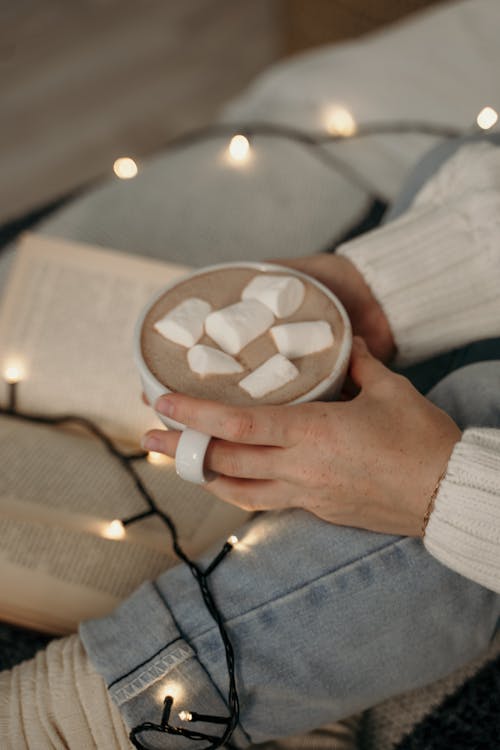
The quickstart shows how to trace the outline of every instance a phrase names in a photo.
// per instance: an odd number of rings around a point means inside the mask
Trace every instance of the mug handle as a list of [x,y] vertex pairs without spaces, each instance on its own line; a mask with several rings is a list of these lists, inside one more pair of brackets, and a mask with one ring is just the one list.
[[206,451],[212,436],[187,428],[182,431],[176,450],[175,459],[176,474],[183,479],[198,484],[203,484],[215,478],[217,474],[209,470],[204,470],[204,463]]

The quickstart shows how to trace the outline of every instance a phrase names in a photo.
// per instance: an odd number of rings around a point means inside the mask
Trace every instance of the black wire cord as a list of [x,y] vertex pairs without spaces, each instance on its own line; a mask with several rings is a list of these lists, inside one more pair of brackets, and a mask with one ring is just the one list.
[[211,750],[220,747],[229,740],[239,721],[239,701],[236,688],[234,651],[225,627],[223,619],[209,586],[209,576],[232,549],[232,544],[226,542],[219,553],[205,570],[189,558],[180,545],[176,528],[171,518],[160,508],[136,471],[134,461],[146,459],[146,452],[126,454],[119,450],[108,436],[91,420],[72,414],[51,416],[23,413],[13,407],[7,408],[0,407],[0,416],[6,416],[27,422],[58,427],[69,425],[76,425],[85,429],[98,439],[113,457],[117,460],[132,479],[138,491],[149,509],[121,521],[125,526],[156,514],[167,527],[170,533],[174,550],[178,557],[187,565],[198,584],[205,606],[217,625],[224,646],[229,679],[228,698],[229,716],[225,717],[213,716],[191,713],[192,720],[226,725],[221,737],[181,727],[173,726],[169,723],[172,700],[168,695],[165,702],[161,723],[145,722],[133,728],[129,736],[132,743],[138,750],[150,750],[140,741],[140,735],[151,732],[182,736],[195,741],[209,741],[202,750]]
[[[229,680],[227,703],[229,710],[228,717],[210,716],[190,712],[191,720],[226,726],[221,737],[169,724],[173,698],[166,696],[160,723],[145,722],[132,728],[129,737],[136,750],[149,750],[140,739],[143,734],[157,733],[181,736],[191,740],[209,742],[201,750],[215,750],[229,741],[239,721],[240,708],[236,686],[234,651],[221,615],[209,586],[209,576],[232,549],[232,545],[228,541],[205,571],[188,557],[180,545],[176,528],[170,517],[157,504],[135,469],[133,461],[145,459],[146,453],[125,454],[116,447],[113,442],[98,426],[88,419],[75,415],[48,416],[23,413],[16,409],[15,389],[13,385],[11,393],[11,401],[8,408],[0,408],[0,414],[29,422],[55,426],[74,424],[86,429],[99,440],[130,476],[149,509],[121,521],[125,526],[156,514],[169,530],[174,550],[178,557],[187,565],[198,584],[205,606],[217,625],[224,646]],[[256,122],[242,125],[231,123],[205,127],[174,139],[167,144],[169,150],[188,146],[193,143],[212,138],[229,137],[239,133],[248,137],[261,136],[284,138],[305,147],[309,153],[362,189],[374,200],[380,200],[380,196],[360,173],[347,162],[325,148],[328,144],[343,141],[387,134],[419,134],[444,138],[452,138],[464,134],[455,128],[421,122],[402,122],[380,122],[357,127],[354,133],[348,136],[324,133],[314,135],[287,126]]]
[[428,123],[423,121],[398,121],[388,122],[380,121],[357,126],[352,134],[346,135],[324,132],[310,133],[290,126],[256,121],[252,123],[220,123],[200,128],[181,135],[169,141],[166,145],[167,150],[181,149],[205,140],[231,137],[239,133],[248,138],[262,136],[285,139],[302,146],[315,158],[344,177],[348,181],[367,193],[372,200],[384,200],[384,198],[357,169],[338,155],[325,148],[330,144],[384,135],[421,135],[446,139],[454,138],[465,134],[462,130],[452,126]]

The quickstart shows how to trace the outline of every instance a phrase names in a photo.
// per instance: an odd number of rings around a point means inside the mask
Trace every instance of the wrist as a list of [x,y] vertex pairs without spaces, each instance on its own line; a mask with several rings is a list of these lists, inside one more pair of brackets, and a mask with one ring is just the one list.
[[422,520],[421,535],[423,538],[425,535],[426,529],[431,515],[434,509],[435,501],[440,488],[441,483],[445,477],[447,470],[447,466],[441,474],[431,494],[427,504],[427,507]]
[[[438,496],[441,486],[447,475],[449,463],[455,447],[460,441],[462,437],[462,432],[452,419],[448,416],[448,423],[446,426],[445,434],[442,435],[439,446],[440,450],[433,451],[436,459],[433,472],[434,482],[433,489],[427,493],[420,517],[420,531],[419,535],[423,538],[425,537],[428,524],[434,510],[436,499]],[[437,472],[439,464],[442,467],[438,477]],[[428,486],[431,486],[430,481]]]

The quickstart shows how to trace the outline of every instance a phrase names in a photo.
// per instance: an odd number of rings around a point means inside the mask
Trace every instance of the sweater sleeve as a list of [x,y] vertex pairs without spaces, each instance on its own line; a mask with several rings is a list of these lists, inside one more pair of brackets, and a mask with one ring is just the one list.
[[465,431],[460,442],[455,446],[448,465],[446,474],[441,484],[427,527],[424,539],[425,548],[441,562],[452,569],[486,587],[500,593],[500,430],[472,428]]
[[[425,201],[419,201],[405,214],[393,222],[340,246],[337,252],[351,260],[362,274],[385,312],[393,333],[398,352],[397,362],[403,366],[479,339],[500,335],[500,175],[497,182],[493,179],[459,190],[455,184],[448,201],[444,201],[443,195],[446,172],[441,171],[434,194],[428,187]],[[456,166],[447,173],[458,180]],[[461,156],[463,179],[467,161]],[[500,158],[500,147],[494,150]]]
[[[464,147],[422,189],[408,212],[395,221],[341,246],[337,252],[351,260],[363,275],[385,312],[394,335],[400,364],[409,364],[479,339],[500,335],[500,148],[482,143]],[[453,451],[427,526],[424,542],[426,549],[441,562],[462,575],[500,593],[500,430],[471,428],[465,431]]]

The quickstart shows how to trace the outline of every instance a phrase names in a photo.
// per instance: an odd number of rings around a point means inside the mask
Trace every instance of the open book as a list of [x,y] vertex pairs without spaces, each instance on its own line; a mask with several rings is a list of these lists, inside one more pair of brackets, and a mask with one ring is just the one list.
[[[108,539],[111,521],[135,515],[148,509],[128,474],[102,444],[81,428],[47,426],[4,415],[0,417],[0,619],[57,634],[74,631],[81,620],[106,614],[143,581],[153,578],[176,562],[168,531],[159,518],[151,517],[127,527],[124,539]],[[28,234],[21,240],[0,307],[0,405],[8,405],[9,387],[2,375],[11,365],[20,369],[21,379],[15,390],[18,412],[48,415],[74,414],[91,419],[121,446],[132,452],[139,450],[139,439],[148,428],[162,426],[150,408],[142,404],[139,378],[132,359],[133,326],[142,308],[157,290],[187,268],[104,249]],[[160,507],[174,519],[182,546],[192,557],[225,538],[249,517],[249,513],[217,500],[202,488],[178,479],[173,462],[164,456],[158,464],[139,459],[134,466]]]

